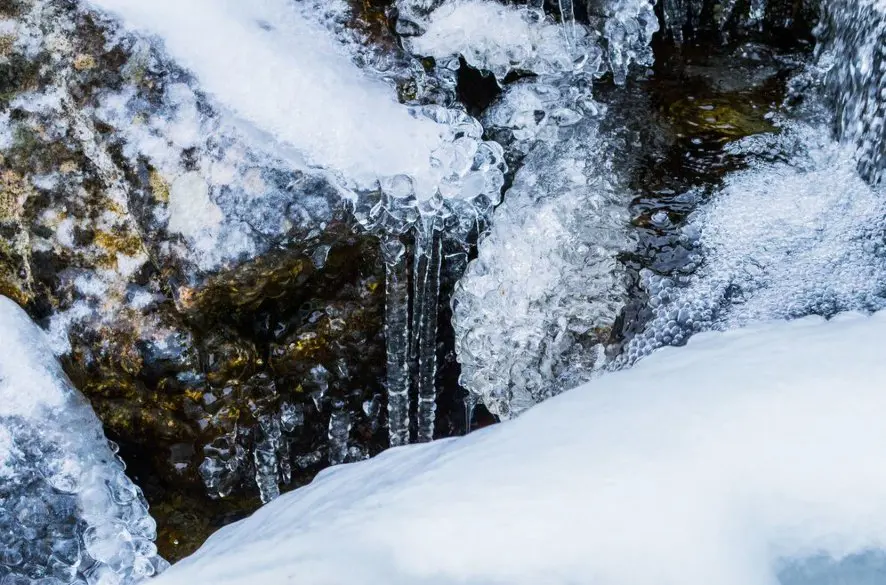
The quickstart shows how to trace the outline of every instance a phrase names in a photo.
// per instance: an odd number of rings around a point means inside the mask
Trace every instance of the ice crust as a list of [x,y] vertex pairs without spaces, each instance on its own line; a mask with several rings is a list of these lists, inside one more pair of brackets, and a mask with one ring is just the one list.
[[572,45],[564,33],[563,27],[545,17],[543,12],[487,0],[458,0],[443,4],[430,15],[426,30],[422,35],[412,39],[409,45],[413,52],[442,60],[457,55],[463,56],[468,64],[478,69],[491,72],[501,81],[512,70],[530,71],[537,74],[546,74],[570,72],[581,67],[582,63],[576,61],[581,52],[594,51],[589,61],[601,66],[602,52],[587,29],[579,28],[581,38]]
[[628,207],[632,195],[611,167],[612,144],[599,136],[596,121],[587,120],[575,125],[573,137],[557,142],[537,144],[524,161],[503,204],[495,212],[489,233],[480,242],[477,259],[472,261],[453,295],[453,325],[456,332],[456,350],[462,369],[460,382],[492,412],[503,418],[514,416],[536,403],[588,379],[600,364],[593,346],[601,343],[599,332],[608,330],[619,314],[627,295],[626,271],[616,256],[633,248]]
[[[691,260],[681,273],[660,276],[647,271],[643,276],[653,316],[644,333],[632,339],[618,364],[630,363],[662,345],[679,344],[695,332],[711,329],[728,329],[760,321],[795,318],[811,314],[829,316],[845,310],[876,310],[886,307],[886,219],[886,199],[881,190],[866,183],[858,173],[853,149],[830,140],[824,127],[796,124],[785,127],[779,141],[791,154],[786,162],[752,164],[751,168],[728,176],[722,189],[689,220],[681,239]],[[737,152],[755,143],[754,139],[732,146]]]
[[886,541],[886,480],[880,447],[886,439],[886,402],[879,379],[885,374],[880,341],[886,333],[886,313],[869,317],[846,313],[828,322],[816,317],[694,337],[686,347],[662,349],[630,370],[609,374],[537,406],[519,418],[463,438],[391,450],[374,459],[324,472],[312,485],[283,496],[248,519],[214,534],[199,552],[158,578],[157,585],[182,585],[205,581],[225,585],[267,584],[464,584],[727,585],[871,585],[884,579],[882,544]]
[[128,479],[111,443],[104,437],[101,425],[83,396],[68,381],[50,348],[44,334],[13,301],[0,296],[0,339],[4,348],[0,355],[0,581],[5,585],[48,585],[75,584],[131,585],[168,567],[158,555],[154,543],[156,527],[140,489]]
[[[412,52],[442,60],[460,55],[474,68],[491,72],[501,82],[510,71],[531,72],[540,75],[561,74],[583,71],[598,78],[611,70],[618,82],[624,82],[630,64],[650,65],[652,61],[650,42],[652,34],[659,29],[650,0],[607,0],[600,3],[599,16],[604,23],[600,30],[564,18],[559,24],[532,3],[524,7],[505,5],[489,0],[457,0],[444,3],[419,22],[424,26],[422,34],[407,41]],[[400,4],[410,4],[409,0],[402,0]]]

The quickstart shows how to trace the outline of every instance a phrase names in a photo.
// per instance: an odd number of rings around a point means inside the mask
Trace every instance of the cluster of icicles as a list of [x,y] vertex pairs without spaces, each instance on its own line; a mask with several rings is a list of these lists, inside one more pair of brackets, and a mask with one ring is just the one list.
[[[526,149],[539,138],[556,142],[560,126],[571,126],[598,110],[589,91],[593,80],[609,72],[623,82],[632,63],[651,65],[651,37],[659,28],[650,0],[616,0],[605,2],[605,25],[601,32],[576,22],[571,1],[560,0],[560,23],[544,12],[542,2],[535,1],[526,6],[509,6],[486,0],[460,0],[429,8],[425,3],[402,0],[398,4],[401,31],[410,33],[405,44],[416,56],[432,56],[443,71],[456,71],[461,57],[471,66],[493,74],[500,85],[514,68],[535,73],[537,77],[509,87],[504,96],[483,121],[486,129],[505,130],[512,141],[507,146]],[[435,434],[437,309],[439,303],[442,237],[453,239],[466,250],[469,236],[483,230],[501,196],[497,190],[484,190],[466,204],[452,205],[450,197],[440,210],[423,210],[414,221],[384,225],[382,249],[386,267],[386,324],[388,420],[391,445],[429,441]],[[410,291],[407,250],[400,233],[413,233],[412,286]],[[503,146],[495,143],[490,148],[503,157]],[[452,261],[464,263],[467,254],[457,254]],[[410,412],[416,412],[414,424],[410,422]],[[418,400],[413,409],[410,397]]]

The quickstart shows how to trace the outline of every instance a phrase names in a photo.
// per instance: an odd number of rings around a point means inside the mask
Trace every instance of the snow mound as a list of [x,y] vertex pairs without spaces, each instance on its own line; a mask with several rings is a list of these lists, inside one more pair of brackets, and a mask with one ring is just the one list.
[[886,540],[886,469],[882,464],[882,446],[886,440],[886,400],[880,380],[886,373],[881,347],[886,330],[886,312],[869,317],[847,313],[828,322],[816,317],[734,331],[696,335],[686,347],[662,349],[630,370],[612,373],[533,408],[522,417],[460,439],[390,450],[375,459],[326,471],[313,484],[276,500],[245,521],[220,530],[199,552],[158,578],[157,585],[213,584],[400,585],[486,584],[703,585],[801,585],[835,583],[854,585],[883,582],[885,568],[881,548]]
[[327,28],[285,0],[213,0],[133,2],[129,0],[89,0],[93,6],[120,17],[127,27],[158,37],[171,57],[195,76],[201,88],[242,127],[248,128],[258,142],[272,143],[279,154],[331,172],[346,191],[369,192],[380,189],[393,200],[413,200],[412,207],[448,199],[469,200],[483,193],[496,194],[501,182],[498,146],[481,140],[482,128],[461,110],[434,106],[408,107],[398,102],[395,88],[370,71],[361,70],[354,62],[347,43],[339,43]]
[[89,583],[128,585],[163,570],[168,564],[158,557],[154,541],[156,527],[140,489],[130,482],[89,405],[64,376],[43,334],[13,302],[0,296],[0,337],[4,346],[0,358],[0,583],[13,585]]

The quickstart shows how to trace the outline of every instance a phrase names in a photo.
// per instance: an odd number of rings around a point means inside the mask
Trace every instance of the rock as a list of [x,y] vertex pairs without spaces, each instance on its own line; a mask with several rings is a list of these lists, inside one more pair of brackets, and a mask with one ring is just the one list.
[[[152,41],[127,35],[111,22],[64,0],[24,0],[0,5],[14,24],[0,46],[0,292],[23,304],[46,327],[69,375],[92,403],[108,434],[123,445],[122,456],[137,470],[158,518],[161,552],[173,560],[193,549],[210,530],[256,506],[256,444],[263,442],[262,417],[288,409],[301,412],[302,422],[284,427],[274,483],[302,482],[329,461],[326,430],[336,409],[347,412],[353,423],[346,458],[359,459],[383,448],[379,407],[365,409],[363,404],[381,400],[383,281],[375,238],[356,232],[351,214],[335,188],[320,174],[269,154],[229,124],[185,72],[167,60]],[[218,445],[228,441],[242,452],[223,489],[200,473],[201,465],[219,455]],[[313,372],[320,368],[330,373],[328,393],[317,399]],[[206,496],[230,496],[232,503],[213,504]]]

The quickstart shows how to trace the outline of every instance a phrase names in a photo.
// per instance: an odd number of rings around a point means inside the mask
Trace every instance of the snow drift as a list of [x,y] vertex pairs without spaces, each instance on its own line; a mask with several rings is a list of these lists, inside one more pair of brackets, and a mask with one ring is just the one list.
[[219,531],[194,555],[156,580],[157,585],[211,584],[418,585],[432,584],[757,585],[861,584],[883,582],[886,568],[879,550],[886,540],[886,467],[882,463],[886,433],[881,340],[886,336],[886,312],[869,317],[847,313],[827,322],[810,318],[694,337],[686,347],[661,349],[629,370],[613,373],[538,405],[516,420],[458,439],[390,450],[375,459],[326,471],[311,485],[278,499],[246,520]]

